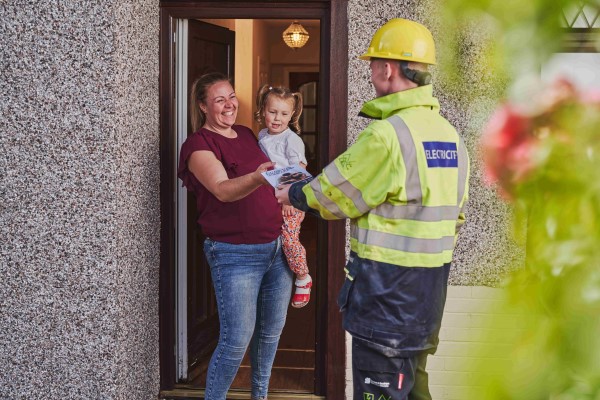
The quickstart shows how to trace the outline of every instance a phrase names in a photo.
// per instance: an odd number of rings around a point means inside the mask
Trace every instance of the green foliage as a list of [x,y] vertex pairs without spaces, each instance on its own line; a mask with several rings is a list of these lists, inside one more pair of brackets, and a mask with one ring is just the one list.
[[515,340],[515,351],[511,358],[513,365],[511,375],[517,373],[529,377],[522,387],[502,378],[494,384],[500,391],[491,393],[490,399],[600,399],[600,191],[597,184],[597,173],[600,169],[600,107],[581,104],[566,106],[550,115],[552,128],[547,137],[541,138],[537,151],[544,154],[530,176],[522,182],[517,184],[515,197],[520,200],[515,206],[519,208],[518,217],[527,219],[527,265],[512,277],[507,287],[513,309],[526,316],[528,329]]
[[[532,105],[515,118],[509,118],[516,108],[505,107],[503,123],[495,126],[497,136],[487,150],[505,153],[486,155],[494,163],[494,176],[504,178],[498,183],[504,192],[509,194],[515,211],[516,227],[525,227],[526,247],[526,264],[507,279],[507,299],[504,311],[515,315],[516,334],[510,341],[512,349],[506,371],[499,375],[492,365],[479,371],[476,381],[483,386],[473,399],[504,400],[600,400],[600,177],[600,97],[592,100],[585,99],[571,89],[554,99],[556,92],[540,90],[531,101]],[[580,4],[572,0],[446,0],[441,3],[439,18],[443,26],[443,42],[440,47],[441,71],[447,79],[461,85],[473,86],[474,79],[490,79],[493,96],[505,97],[520,84],[519,77],[528,74],[539,74],[539,68],[552,54],[561,50],[565,32],[561,27],[562,10]],[[530,163],[527,167],[510,165],[510,160],[524,160]],[[478,93],[474,89],[470,102],[490,93]],[[498,332],[507,327],[497,325]],[[591,6],[600,7],[597,0]]]
[[484,368],[481,372],[482,379],[487,379],[483,391],[472,398],[493,400],[520,399],[524,400],[539,399],[565,400],[576,399],[600,399],[600,189],[597,176],[600,166],[600,102],[584,101],[568,86],[559,99],[535,115],[531,115],[525,129],[515,130],[508,124],[500,125],[502,129],[495,131],[497,140],[504,142],[506,138],[527,135],[531,140],[528,148],[535,165],[517,180],[509,179],[499,182],[513,198],[516,218],[522,220],[514,226],[526,226],[526,265],[511,276],[507,284],[508,300],[505,311],[516,316],[518,333],[511,341],[513,349],[507,369],[510,373],[495,375]]

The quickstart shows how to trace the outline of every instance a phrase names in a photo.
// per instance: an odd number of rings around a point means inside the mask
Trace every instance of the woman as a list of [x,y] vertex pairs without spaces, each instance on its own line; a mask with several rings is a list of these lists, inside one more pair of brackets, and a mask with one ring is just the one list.
[[220,322],[220,337],[208,367],[205,398],[209,400],[224,400],[249,344],[252,372],[252,399],[266,399],[271,370],[280,335],[286,319],[287,305],[291,295],[292,276],[281,247],[282,212],[271,188],[261,174],[273,165],[259,148],[256,138],[249,128],[235,124],[238,102],[233,87],[223,74],[212,73],[201,76],[193,84],[190,103],[193,129],[195,133],[189,136],[181,149],[178,175],[186,188],[195,193],[199,215],[198,221],[207,237],[204,247],[214,286]]

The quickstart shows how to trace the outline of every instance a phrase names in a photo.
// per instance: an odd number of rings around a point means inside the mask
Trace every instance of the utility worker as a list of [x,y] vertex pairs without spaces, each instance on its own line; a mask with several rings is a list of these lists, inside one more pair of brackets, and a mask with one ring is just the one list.
[[358,137],[355,143],[331,163],[310,183],[298,183],[280,188],[276,192],[279,202],[316,214],[325,219],[351,218],[351,253],[345,269],[346,278],[337,300],[343,314],[343,326],[353,337],[352,354],[354,399],[393,400],[431,399],[425,367],[428,354],[435,353],[446,297],[448,278],[457,232],[465,220],[464,209],[468,194],[469,159],[464,143],[450,123],[439,114],[439,101],[432,96],[431,77],[426,67],[436,63],[432,34],[422,24],[399,18],[390,20],[375,33],[368,49],[359,59],[370,60],[371,80],[378,97],[364,104],[360,115],[374,120]]

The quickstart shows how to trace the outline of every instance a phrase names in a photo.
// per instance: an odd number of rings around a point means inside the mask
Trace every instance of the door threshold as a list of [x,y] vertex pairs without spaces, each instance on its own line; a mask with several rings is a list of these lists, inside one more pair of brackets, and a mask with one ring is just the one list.
[[[187,387],[177,387],[171,390],[161,390],[159,396],[160,399],[170,400],[181,399],[203,399],[204,397],[205,390],[201,389],[195,389]],[[324,400],[327,398],[323,396],[318,396],[311,394],[303,393],[305,394],[284,392],[269,392],[269,400],[292,400],[296,399],[311,400]],[[227,395],[227,400],[246,400],[251,399],[249,391],[229,391]]]

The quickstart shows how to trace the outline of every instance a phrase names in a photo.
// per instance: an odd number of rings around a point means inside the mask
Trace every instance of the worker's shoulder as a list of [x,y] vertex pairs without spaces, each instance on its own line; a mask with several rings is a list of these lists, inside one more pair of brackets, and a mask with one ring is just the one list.
[[381,135],[385,136],[394,133],[395,131],[394,127],[389,119],[396,116],[393,116],[388,118],[384,119],[373,120],[365,129],[364,131],[374,135],[382,136]]

